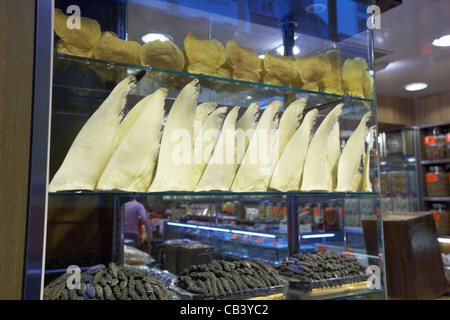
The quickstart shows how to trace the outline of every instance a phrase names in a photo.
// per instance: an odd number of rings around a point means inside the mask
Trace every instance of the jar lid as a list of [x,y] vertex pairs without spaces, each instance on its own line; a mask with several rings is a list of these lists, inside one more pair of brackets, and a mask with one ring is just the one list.
[[437,135],[440,134],[440,128],[438,127],[434,127],[433,129],[432,127],[432,131],[431,129],[433,135]]
[[434,203],[432,206],[433,209],[446,209],[447,206],[445,204],[439,203]]

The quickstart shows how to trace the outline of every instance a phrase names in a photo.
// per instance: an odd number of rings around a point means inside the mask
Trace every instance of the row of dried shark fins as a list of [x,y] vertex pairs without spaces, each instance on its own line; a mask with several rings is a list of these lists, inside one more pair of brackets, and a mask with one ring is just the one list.
[[76,190],[118,190],[130,192],[201,191],[263,192],[272,189],[282,191],[319,191],[332,192],[372,191],[369,174],[370,157],[376,126],[367,127],[373,113],[369,111],[362,117],[342,150],[341,146],[339,118],[344,108],[343,104],[335,105],[319,124],[317,108],[304,111],[307,100],[303,97],[291,103],[280,113],[283,102],[275,100],[262,111],[256,102],[245,108],[237,107],[219,107],[213,102],[197,103],[200,87],[197,78],[181,89],[164,120],[167,89],[161,88],[143,98],[124,116],[123,110],[129,94],[136,86],[138,76],[130,75],[116,85],[110,94],[84,125],[70,147],[61,165],[50,181],[49,192]]

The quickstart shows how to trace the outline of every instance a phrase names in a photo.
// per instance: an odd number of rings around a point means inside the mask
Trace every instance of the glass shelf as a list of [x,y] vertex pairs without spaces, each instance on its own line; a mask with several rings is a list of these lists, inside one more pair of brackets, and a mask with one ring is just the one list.
[[[342,95],[311,91],[295,88],[278,86],[261,83],[183,72],[138,65],[134,65],[55,53],[54,89],[56,87],[56,95],[66,91],[73,96],[77,96],[81,91],[84,97],[103,99],[112,90],[114,83],[129,75],[134,74],[142,70],[147,70],[151,77],[145,77],[140,82],[146,84],[138,86],[134,93],[136,95],[146,95],[163,86],[179,90],[195,78],[199,79],[202,89],[209,89],[215,91],[219,95],[234,93],[230,98],[222,97],[216,101],[221,104],[233,106],[237,105],[246,106],[253,95],[258,97],[261,107],[267,105],[269,100],[277,97],[281,99],[280,92],[292,92],[298,98],[304,97],[308,98],[308,108],[319,107],[331,102],[340,101],[348,103],[371,104],[374,100]],[[168,98],[174,98],[169,90]],[[79,76],[81,71],[84,76]]]
[[365,197],[367,196],[372,197],[381,195],[377,192],[303,192],[299,191],[287,192],[271,191],[249,192],[214,191],[208,192],[180,191],[172,192],[173,191],[159,192],[148,192],[144,193],[119,191],[96,191],[78,190],[76,191],[70,191],[48,192],[49,196],[116,196],[120,197],[135,196],[173,196],[204,197],[208,196],[215,197],[219,196],[236,197],[243,196],[241,197],[264,196],[293,196],[306,198],[321,197],[345,198],[348,197]]
[[450,163],[450,158],[445,158],[443,159],[424,160],[421,160],[421,165],[436,165]]

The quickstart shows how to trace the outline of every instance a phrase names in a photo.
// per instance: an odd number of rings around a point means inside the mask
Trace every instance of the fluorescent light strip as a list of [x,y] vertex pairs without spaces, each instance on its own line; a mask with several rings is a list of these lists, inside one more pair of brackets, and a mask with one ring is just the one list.
[[261,233],[251,232],[237,230],[233,230],[230,232],[235,233],[249,235],[259,236],[264,237],[272,238],[276,238],[276,236],[274,235]]
[[209,230],[215,231],[230,232],[230,230],[229,229],[225,229],[214,227],[199,226],[196,228],[200,229]]
[[303,235],[302,237],[303,239],[318,238],[334,237],[336,235],[333,233],[326,233],[324,234],[319,234]]
[[250,235],[271,238],[276,238],[276,236],[271,234],[258,233],[254,232],[245,231],[237,230],[233,230],[222,228],[213,227],[203,226],[194,225],[181,223],[171,222],[167,222],[168,225],[183,227],[193,228],[198,229],[208,230],[224,232],[230,232],[239,234]]
[[170,225],[184,227],[188,227],[197,228],[197,226],[187,224],[179,223],[171,222],[167,222],[168,225]]
[[438,238],[438,241],[444,243],[450,243],[450,238]]

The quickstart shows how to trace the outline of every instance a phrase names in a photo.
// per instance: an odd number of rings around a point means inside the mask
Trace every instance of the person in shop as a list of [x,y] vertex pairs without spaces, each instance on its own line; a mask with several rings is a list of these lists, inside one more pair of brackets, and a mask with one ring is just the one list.
[[150,243],[152,239],[152,229],[148,219],[146,215],[146,209],[144,205],[135,198],[133,198],[124,204],[124,238],[129,239],[134,241],[134,247],[139,248],[139,238],[138,236],[139,220],[141,220],[145,227],[147,232],[147,239]]

